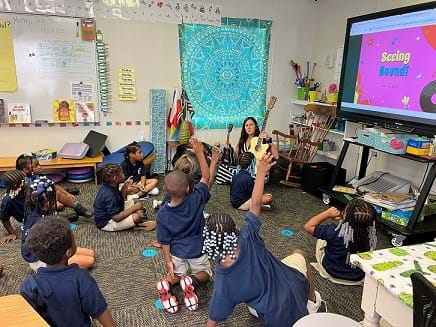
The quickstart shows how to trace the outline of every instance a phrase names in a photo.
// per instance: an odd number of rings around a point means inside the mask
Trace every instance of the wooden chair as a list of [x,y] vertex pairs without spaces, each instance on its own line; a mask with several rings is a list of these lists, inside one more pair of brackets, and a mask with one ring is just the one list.
[[272,134],[274,134],[280,158],[284,159],[286,163],[286,167],[281,167],[286,173],[285,179],[280,181],[281,184],[294,187],[301,187],[301,182],[300,169],[303,164],[312,162],[319,148],[326,136],[329,130],[333,124],[336,116],[336,108],[331,106],[327,106],[319,104],[307,104],[304,108],[304,114],[295,121],[290,124],[290,129],[289,134],[284,133],[277,130],[273,130]]

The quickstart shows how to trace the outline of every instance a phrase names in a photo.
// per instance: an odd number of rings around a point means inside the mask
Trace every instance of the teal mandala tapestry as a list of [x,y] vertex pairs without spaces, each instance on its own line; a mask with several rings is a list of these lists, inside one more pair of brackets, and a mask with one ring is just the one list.
[[205,129],[227,128],[228,123],[232,123],[236,126],[241,126],[244,119],[248,116],[253,116],[261,124],[265,110],[268,62],[270,38],[271,21],[223,18],[221,27],[195,24],[187,24],[179,25],[179,41],[182,71],[182,84],[185,89],[195,111],[193,122],[196,129]]

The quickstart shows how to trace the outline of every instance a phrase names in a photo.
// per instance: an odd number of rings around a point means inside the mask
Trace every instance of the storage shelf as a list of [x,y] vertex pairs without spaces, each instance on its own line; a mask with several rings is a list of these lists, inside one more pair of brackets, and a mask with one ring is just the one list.
[[291,103],[294,104],[299,105],[316,104],[331,107],[336,107],[336,105],[328,104],[330,103],[314,102],[310,102],[305,100],[291,99]]

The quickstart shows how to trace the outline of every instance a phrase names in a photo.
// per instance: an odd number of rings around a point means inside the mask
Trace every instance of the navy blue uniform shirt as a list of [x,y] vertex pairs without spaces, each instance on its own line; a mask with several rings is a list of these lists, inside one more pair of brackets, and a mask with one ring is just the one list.
[[84,269],[80,269],[76,263],[68,266],[60,268],[39,268],[37,272],[24,280],[21,285],[20,293],[29,303],[51,326],[80,327],[91,326],[91,321],[90,317],[95,318],[99,317],[107,308],[107,304],[94,279],[90,276],[88,271]]
[[248,172],[244,170],[240,170],[239,173],[234,176],[232,182],[230,190],[230,202],[234,208],[238,208],[244,203],[251,198],[252,193],[254,186],[254,180]]
[[25,243],[28,235],[28,230],[34,225],[42,221],[43,217],[41,213],[37,212],[32,212],[27,215],[24,220],[22,228],[21,250],[21,252],[23,259],[27,262],[32,263],[38,261],[38,259],[25,247]]
[[[340,230],[336,230],[337,225],[333,224],[323,224],[316,226],[313,235],[317,238],[327,241],[327,244],[325,248],[325,255],[322,264],[326,271],[333,277],[346,280],[355,281],[363,279],[365,274],[360,268],[351,266],[347,263],[348,251],[344,244],[343,237],[338,236]],[[369,243],[368,245],[368,251],[369,249]]]
[[94,207],[94,217],[96,225],[100,229],[105,227],[112,217],[118,214],[124,210],[124,200],[118,188],[112,186],[106,185],[102,185],[99,189],[96,196],[93,207]]
[[138,162],[137,161],[135,165],[132,165],[124,160],[121,164],[125,177],[128,178],[132,175],[132,178],[135,183],[140,181],[141,177],[146,175],[146,169],[144,164],[142,161]]
[[305,276],[300,272],[286,265],[272,255],[268,250],[259,234],[261,223],[257,216],[249,212],[245,216],[246,222],[241,228],[238,242],[239,248],[239,255],[234,264],[226,268],[218,264],[216,265],[214,286],[211,303],[209,309],[209,318],[215,321],[223,321],[232,313],[236,305],[244,303],[256,310],[260,319],[268,326],[284,326],[289,327],[302,317],[308,314],[307,307],[309,284]]
[[194,191],[186,195],[180,204],[173,207],[169,205],[169,201],[163,203],[157,215],[157,238],[160,243],[166,245],[170,245],[171,254],[183,259],[199,258],[202,254],[203,238],[202,236],[204,224],[205,223],[203,213],[204,207],[210,197],[208,186],[201,182],[194,186]]
[[0,212],[0,219],[3,221],[9,221],[10,217],[14,217],[18,222],[23,222],[24,216],[24,210],[25,196],[24,192],[19,192],[21,193],[13,198],[11,198],[8,193],[4,195],[1,201]]

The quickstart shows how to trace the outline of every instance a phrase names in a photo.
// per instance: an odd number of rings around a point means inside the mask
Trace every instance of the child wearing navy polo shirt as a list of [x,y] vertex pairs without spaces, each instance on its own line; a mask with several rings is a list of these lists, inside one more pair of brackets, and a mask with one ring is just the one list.
[[225,321],[239,303],[246,303],[249,307],[249,311],[260,319],[268,326],[292,326],[297,320],[306,315],[317,311],[321,301],[319,293],[315,292],[314,283],[310,269],[301,250],[297,250],[282,262],[273,256],[268,250],[259,234],[261,222],[258,218],[261,212],[262,199],[265,174],[271,169],[273,156],[267,153],[259,162],[253,191],[250,211],[245,216],[246,222],[238,232],[232,217],[226,214],[212,214],[206,223],[204,230],[204,246],[203,250],[212,260],[216,260],[214,287],[209,313],[208,327],[217,326],[218,321]]
[[[251,152],[244,152],[240,158],[238,170],[237,174],[233,177],[230,192],[230,201],[233,207],[242,210],[246,211],[250,209],[251,201],[251,195],[253,191],[254,185],[254,181],[252,177],[255,163],[254,156]],[[269,209],[272,202],[272,194],[262,194],[262,208]]]
[[[164,191],[169,194],[169,200],[163,203],[157,215],[157,238],[162,247],[168,273],[166,278],[161,278],[157,284],[157,289],[163,307],[166,312],[175,313],[179,309],[177,300],[170,292],[170,287],[179,283],[184,293],[184,302],[190,312],[198,309],[198,299],[194,289],[200,284],[207,282],[212,275],[210,264],[206,255],[202,255],[202,232],[205,221],[203,214],[204,208],[210,197],[208,185],[209,181],[209,170],[203,150],[203,144],[197,140],[192,140],[192,150],[197,157],[199,162],[202,176],[200,182],[194,186],[194,190],[190,192],[189,180],[188,175],[179,170],[175,170],[166,176],[164,182]],[[188,277],[188,270],[193,273]]]
[[46,263],[47,267],[39,268],[37,273],[26,278],[21,284],[20,293],[35,310],[52,326],[91,326],[92,318],[96,318],[104,327],[115,326],[114,322],[105,300],[95,281],[89,274],[87,270],[81,269],[77,264],[67,265],[69,258],[73,256],[76,250],[76,245],[74,235],[70,229],[70,225],[65,219],[57,217],[47,217],[39,223],[33,226],[29,231],[25,245],[33,255]]
[[11,224],[10,219],[13,216],[17,222],[22,223],[24,218],[25,192],[27,187],[27,178],[24,172],[19,170],[12,170],[4,173],[2,180],[6,188],[6,192],[2,198],[0,208],[0,218],[2,223],[8,234],[0,239],[0,244],[16,240],[17,236],[15,230]]
[[126,148],[124,155],[125,160],[121,164],[122,169],[125,176],[127,178],[131,177],[134,183],[128,187],[127,194],[130,195],[136,195],[141,198],[147,195],[158,195],[160,190],[156,187],[158,184],[158,180],[153,178],[146,178],[146,169],[143,160],[144,158],[141,147],[137,142],[131,142]]
[[[122,168],[117,164],[109,163],[102,166],[97,169],[97,178],[98,182],[101,186],[98,191],[94,203],[94,216],[96,225],[100,230],[111,232],[134,228],[146,230],[154,230],[156,222],[152,221],[141,223],[144,214],[142,201],[127,200],[127,190],[133,183],[132,178],[125,179]],[[123,181],[124,183],[121,188],[119,186]]]
[[[342,214],[338,209],[332,207],[311,218],[304,226],[305,231],[317,238],[316,251],[316,256],[320,275],[336,283],[340,284],[351,285],[360,284],[365,274],[360,268],[350,265],[349,259],[350,254],[372,250],[376,248],[375,210],[372,206],[359,198],[354,198],[345,208]],[[323,224],[327,219],[340,219],[339,225],[332,223]]]

